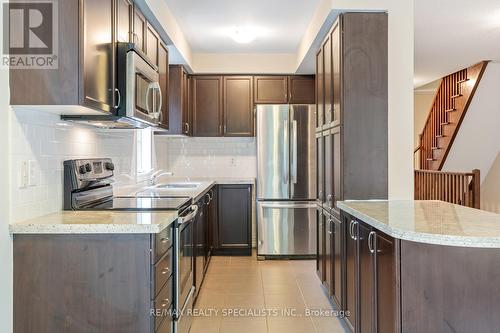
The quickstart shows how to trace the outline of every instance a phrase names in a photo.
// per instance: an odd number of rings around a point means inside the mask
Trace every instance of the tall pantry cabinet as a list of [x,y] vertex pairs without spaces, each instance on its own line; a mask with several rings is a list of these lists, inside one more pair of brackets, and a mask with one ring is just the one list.
[[388,61],[387,54],[387,13],[341,13],[324,39],[316,55],[316,86],[317,122],[316,127],[318,200],[318,273],[326,290],[337,308],[350,311],[351,315],[346,320],[352,330],[356,332],[356,313],[359,306],[352,284],[360,281],[347,281],[346,272],[350,262],[355,260],[356,249],[350,249],[346,253],[346,227],[336,203],[342,200],[387,199],[388,189],[387,84]]

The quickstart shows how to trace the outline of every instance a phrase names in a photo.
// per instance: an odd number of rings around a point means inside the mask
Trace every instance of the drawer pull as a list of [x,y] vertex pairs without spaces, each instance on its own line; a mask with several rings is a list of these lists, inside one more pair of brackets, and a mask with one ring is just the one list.
[[171,270],[167,267],[165,268],[161,271],[162,276],[163,275],[167,274],[167,273]]
[[166,244],[169,240],[169,238],[163,238],[159,241],[161,241],[161,243]]
[[170,303],[170,300],[168,299],[164,299],[162,303],[161,302],[161,307],[163,308],[167,307]]

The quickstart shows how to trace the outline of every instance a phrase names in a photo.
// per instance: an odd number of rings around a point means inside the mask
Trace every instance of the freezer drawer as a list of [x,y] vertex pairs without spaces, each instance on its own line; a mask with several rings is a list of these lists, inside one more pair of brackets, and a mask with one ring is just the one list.
[[262,256],[269,255],[316,255],[316,203],[313,201],[301,202],[293,201],[283,202],[261,201],[257,203],[257,223],[258,243],[257,254]]

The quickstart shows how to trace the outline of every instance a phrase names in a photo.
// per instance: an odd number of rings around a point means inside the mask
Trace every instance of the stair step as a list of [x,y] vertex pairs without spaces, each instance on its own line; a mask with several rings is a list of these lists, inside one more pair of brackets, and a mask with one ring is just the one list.
[[455,94],[457,95],[452,95],[451,98],[453,99],[463,96],[462,94]]
[[439,147],[431,147],[432,150],[438,150],[442,148]]
[[442,134],[440,135],[436,135],[436,138],[442,138],[446,136]]
[[450,109],[446,109],[445,112],[452,112],[458,110],[456,108],[452,108]]
[[425,160],[430,161],[436,161],[436,159],[432,158],[428,158]]
[[441,126],[452,124],[449,122],[444,122],[440,124],[442,125]]
[[467,78],[465,79],[464,79],[457,81],[457,85],[458,84],[464,83],[470,80]]

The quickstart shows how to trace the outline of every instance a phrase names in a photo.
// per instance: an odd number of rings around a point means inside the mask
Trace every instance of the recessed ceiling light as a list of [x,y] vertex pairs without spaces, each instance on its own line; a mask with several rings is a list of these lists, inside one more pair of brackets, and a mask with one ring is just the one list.
[[228,34],[235,42],[243,44],[249,43],[253,41],[257,36],[257,29],[250,27],[235,27],[230,30],[229,30]]

